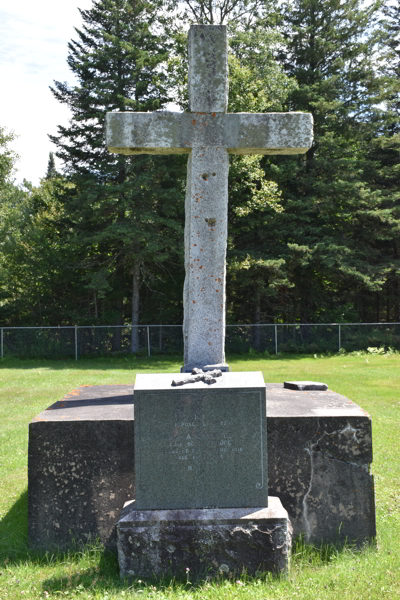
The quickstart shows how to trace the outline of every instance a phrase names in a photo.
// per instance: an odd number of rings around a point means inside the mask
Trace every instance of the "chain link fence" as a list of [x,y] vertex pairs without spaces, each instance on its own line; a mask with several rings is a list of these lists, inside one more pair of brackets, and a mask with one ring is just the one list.
[[[135,353],[149,356],[157,354],[183,354],[183,340],[182,327],[178,325],[146,325],[134,327],[126,325],[123,326],[74,326],[52,327],[0,327],[0,357],[74,357],[77,361],[80,357],[123,353]],[[268,354],[289,353],[317,353],[365,350],[370,347],[400,350],[400,323],[333,323],[329,324],[273,324],[251,325],[226,325],[226,354],[257,352]]]

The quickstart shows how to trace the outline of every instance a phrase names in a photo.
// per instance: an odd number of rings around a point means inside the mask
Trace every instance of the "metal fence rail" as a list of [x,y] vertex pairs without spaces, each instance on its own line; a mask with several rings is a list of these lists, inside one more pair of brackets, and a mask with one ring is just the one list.
[[[0,327],[0,347],[1,359],[6,356],[21,357],[59,357],[70,356],[78,360],[81,356],[102,355],[119,352],[144,354],[150,356],[154,354],[183,354],[183,338],[181,325],[124,325],[122,326],[70,326],[48,327]],[[299,324],[252,324],[226,325],[226,353],[235,353],[262,352],[266,354],[291,353],[308,353],[365,350],[369,347],[390,347],[400,351],[400,323],[353,323]]]

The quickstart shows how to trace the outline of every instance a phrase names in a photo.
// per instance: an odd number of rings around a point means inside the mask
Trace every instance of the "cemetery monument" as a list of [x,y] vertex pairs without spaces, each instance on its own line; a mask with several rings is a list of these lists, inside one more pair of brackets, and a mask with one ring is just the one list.
[[188,37],[189,71],[189,113],[158,112],[152,113],[115,112],[106,114],[106,141],[110,152],[127,154],[188,153],[185,209],[184,361],[183,372],[191,371],[196,377],[188,381],[173,380],[170,374],[138,375],[134,389],[136,498],[118,524],[118,550],[121,576],[139,576],[170,573],[178,576],[184,566],[196,572],[217,572],[222,564],[229,572],[283,571],[287,570],[291,544],[291,524],[278,498],[271,499],[272,508],[268,506],[265,384],[261,373],[224,373],[221,378],[204,377],[203,370],[229,371],[225,361],[225,296],[229,154],[285,154],[304,153],[312,144],[312,115],[302,113],[228,114],[228,54],[226,25],[191,25]]
[[[288,568],[292,526],[295,534],[314,544],[346,541],[362,546],[376,535],[373,478],[368,467],[372,461],[371,419],[365,411],[345,397],[312,382],[265,383],[261,373],[229,373],[224,354],[225,328],[225,259],[226,251],[229,154],[288,154],[306,152],[312,141],[312,115],[298,113],[226,114],[228,92],[226,27],[195,25],[189,31],[189,81],[190,113],[108,113],[106,134],[108,150],[127,154],[148,153],[188,153],[185,238],[184,336],[185,347],[183,371],[194,374],[137,375],[133,396],[131,385],[81,386],[37,415],[29,426],[28,472],[28,507],[29,539],[32,547],[48,550],[56,548],[69,549],[97,538],[114,552],[118,547],[121,576],[142,576],[165,572],[182,576],[187,568],[201,575],[263,570],[284,572]],[[266,412],[266,392],[268,396],[268,420]]]

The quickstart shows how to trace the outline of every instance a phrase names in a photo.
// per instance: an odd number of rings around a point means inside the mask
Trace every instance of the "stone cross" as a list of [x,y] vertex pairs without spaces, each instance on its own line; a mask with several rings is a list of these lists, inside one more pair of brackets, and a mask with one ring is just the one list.
[[229,154],[288,154],[305,153],[312,144],[312,115],[303,113],[227,113],[228,95],[228,58],[226,25],[191,25],[188,36],[189,66],[188,80],[190,113],[178,113],[162,111],[150,113],[120,112],[108,113],[106,119],[106,142],[109,151],[127,155],[189,153],[185,207],[185,265],[186,275],[184,289],[184,371],[189,371],[194,367],[202,368],[206,365],[223,365],[225,361],[225,296]]

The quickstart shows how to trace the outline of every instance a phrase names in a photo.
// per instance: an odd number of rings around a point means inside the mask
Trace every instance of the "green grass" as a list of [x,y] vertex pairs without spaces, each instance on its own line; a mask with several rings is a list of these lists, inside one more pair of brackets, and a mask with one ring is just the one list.
[[263,371],[266,382],[281,382],[287,379],[309,379],[326,382],[330,388],[351,398],[371,414],[373,421],[374,474],[376,485],[378,548],[368,547],[360,552],[329,547],[317,550],[299,541],[294,547],[291,572],[288,579],[261,576],[251,579],[245,577],[196,583],[183,577],[182,581],[136,581],[131,585],[119,581],[117,561],[114,556],[95,546],[70,554],[41,554],[30,551],[27,542],[27,456],[28,424],[35,415],[73,389],[84,384],[133,383],[137,372],[179,372],[181,357],[154,357],[150,359],[127,357],[60,361],[4,359],[0,365],[0,600],[51,598],[111,599],[148,598],[164,600],[249,600],[253,598],[278,599],[400,599],[400,463],[399,459],[400,405],[400,355],[359,355],[316,358],[299,356],[265,358],[255,355],[229,357],[230,368],[235,371]]

